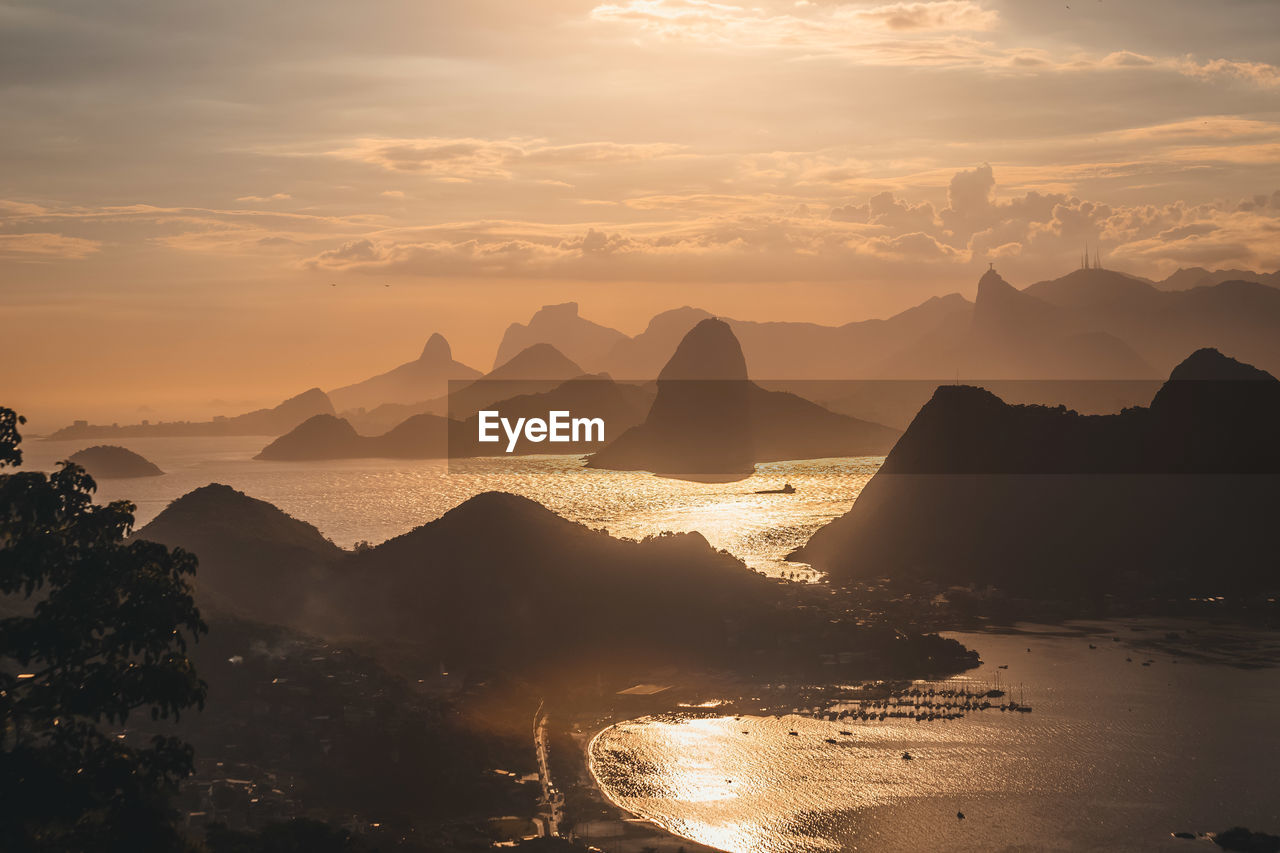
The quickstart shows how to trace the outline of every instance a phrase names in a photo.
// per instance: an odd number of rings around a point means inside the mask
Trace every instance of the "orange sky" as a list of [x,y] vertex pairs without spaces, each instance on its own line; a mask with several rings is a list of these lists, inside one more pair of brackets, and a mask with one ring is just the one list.
[[430,332],[443,331],[462,360],[487,368],[503,328],[548,302],[577,299],[585,316],[635,333],[655,311],[688,303],[742,319],[850,320],[889,314],[940,292],[971,293],[988,261],[1019,286],[1073,269],[1084,241],[1101,246],[1109,266],[1158,278],[1181,266],[1280,267],[1280,72],[1274,64],[1280,5],[1266,0],[1108,2],[719,2],[660,0],[352,4],[333,0],[183,4],[152,0],[124,4],[0,1],[0,165],[0,352],[10,365],[0,399],[52,421],[71,416],[116,420],[240,410],[318,385],[329,389],[413,358]]

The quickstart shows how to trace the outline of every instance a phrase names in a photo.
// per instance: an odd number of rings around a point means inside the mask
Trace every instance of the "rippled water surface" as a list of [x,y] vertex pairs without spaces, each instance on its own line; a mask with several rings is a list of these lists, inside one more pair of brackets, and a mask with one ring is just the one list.
[[802,716],[630,720],[603,731],[591,747],[593,770],[617,803],[687,837],[728,851],[969,850],[1199,850],[1207,844],[1171,838],[1174,831],[1219,831],[1238,824],[1275,832],[1280,823],[1275,767],[1280,754],[1280,673],[1272,669],[1248,671],[1137,653],[1111,641],[1041,636],[956,634],[957,639],[981,652],[985,663],[969,679],[1010,683],[1015,700],[1022,684],[1033,713],[1015,714],[990,710],[953,721],[823,721]]
[[[578,456],[517,457],[453,461],[368,459],[315,462],[270,462],[251,459],[271,439],[260,437],[127,439],[120,443],[150,459],[166,472],[162,477],[101,481],[99,500],[127,498],[137,504],[137,524],[145,524],[175,498],[209,482],[225,483],[309,522],[344,548],[364,539],[376,544],[432,520],[471,496],[490,489],[525,494],[570,519],[610,530],[613,535],[635,538],[664,531],[700,531],[714,546],[731,551],[754,568],[772,574],[805,570],[801,565],[782,563],[782,556],[805,542],[814,529],[846,511],[883,459],[879,458],[809,460],[760,465],[752,478],[727,484],[707,484],[668,479],[641,472],[615,472],[586,469]],[[57,461],[96,441],[32,441],[23,444],[27,467],[51,469]],[[788,481],[798,489],[794,495],[756,495],[755,490],[778,488]]]

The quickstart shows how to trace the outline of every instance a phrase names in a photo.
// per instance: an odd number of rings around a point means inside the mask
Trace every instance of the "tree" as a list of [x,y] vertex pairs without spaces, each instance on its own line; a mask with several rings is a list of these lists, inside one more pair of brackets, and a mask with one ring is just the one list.
[[[144,746],[117,732],[135,712],[147,712],[152,720],[177,719],[183,709],[202,705],[207,691],[186,654],[187,644],[207,630],[193,601],[187,579],[197,568],[194,555],[150,542],[124,540],[132,528],[134,506],[124,500],[97,506],[91,500],[97,485],[81,467],[64,461],[54,474],[25,471],[0,474],[0,622],[0,850],[97,852],[178,850],[186,847],[166,798],[192,770],[193,750],[178,738],[156,735]],[[10,409],[0,408],[0,468],[21,465],[19,426],[25,421]]]

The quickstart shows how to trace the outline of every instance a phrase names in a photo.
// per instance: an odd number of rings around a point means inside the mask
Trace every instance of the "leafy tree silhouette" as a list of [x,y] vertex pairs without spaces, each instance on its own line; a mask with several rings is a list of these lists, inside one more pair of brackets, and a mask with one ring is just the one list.
[[[148,541],[124,542],[133,524],[133,505],[123,500],[100,506],[91,503],[96,484],[82,468],[65,461],[53,475],[28,471],[0,474],[0,625],[0,850],[82,853],[188,850],[167,798],[192,770],[193,750],[178,738],[155,735],[147,747],[115,734],[135,712],[149,712],[150,719],[177,718],[182,710],[205,703],[206,688],[186,654],[187,640],[208,631],[193,600],[187,578],[196,568],[195,556]],[[12,410],[0,407],[0,468],[22,464],[19,427],[25,421]]]

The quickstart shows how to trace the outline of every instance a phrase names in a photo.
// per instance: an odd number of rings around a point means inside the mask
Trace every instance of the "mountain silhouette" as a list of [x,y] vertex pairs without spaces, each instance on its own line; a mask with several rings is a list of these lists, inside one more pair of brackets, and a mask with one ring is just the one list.
[[71,455],[68,460],[81,466],[95,479],[116,479],[158,476],[164,473],[159,467],[139,454],[122,447],[110,445],[98,445],[81,450]]
[[698,533],[665,535],[640,542],[620,540],[565,519],[526,497],[493,492],[477,495],[429,523],[371,549],[341,552],[314,528],[239,492],[215,483],[179,498],[135,536],[186,548],[200,555],[196,597],[216,609],[337,635],[356,635],[422,644],[444,661],[515,670],[531,662],[564,661],[583,666],[598,658],[612,667],[623,657],[696,660],[727,653],[731,641],[726,622],[771,612],[770,583],[727,553],[714,551]]
[[1276,586],[1274,517],[1280,506],[1280,447],[1273,438],[1280,427],[1280,383],[1266,373],[1206,348],[1183,360],[1147,407],[1135,407],[1118,414],[1085,416],[1062,407],[1010,406],[983,388],[943,385],[920,411],[848,513],[818,531],[794,556],[826,570],[839,581],[882,576],[964,585],[993,585],[1019,595],[1050,596],[1233,594],[1246,596]]
[[833,413],[790,393],[764,390],[748,379],[746,361],[730,324],[716,318],[701,321],[684,338],[658,377],[656,397],[644,422],[624,432],[587,460],[590,467],[645,471],[678,476],[747,476],[757,462],[828,456],[871,455],[885,452],[898,433],[886,427]]
[[544,306],[533,315],[528,324],[512,323],[507,329],[499,345],[494,363],[496,369],[533,345],[543,343],[552,345],[569,359],[581,365],[598,365],[619,341],[627,338],[623,333],[580,317],[577,302]]
[[1158,289],[1168,291],[1188,290],[1195,287],[1210,286],[1230,281],[1241,281],[1256,282],[1280,287],[1280,271],[1271,273],[1261,273],[1250,270],[1232,269],[1210,271],[1202,267],[1181,268],[1163,280],[1154,283]]
[[338,411],[361,408],[371,409],[385,403],[410,404],[447,394],[449,382],[479,378],[480,372],[453,359],[450,345],[442,335],[435,333],[430,336],[418,359],[401,365],[389,371],[358,383],[335,389],[328,393]]
[[313,388],[286,400],[276,407],[256,410],[233,417],[218,417],[211,421],[199,422],[182,421],[149,423],[121,426],[113,424],[108,426],[79,423],[61,429],[50,435],[48,439],[71,439],[104,437],[179,436],[281,435],[315,414],[334,414],[335,410],[327,395],[318,388]]
[[267,502],[252,498],[224,484],[209,484],[178,498],[132,537],[185,548],[200,557],[194,582],[200,607],[279,623],[296,622],[303,617],[311,588],[323,578],[325,570],[344,554],[313,526],[293,518]]
[[363,433],[383,432],[401,423],[411,415],[427,413],[447,416],[460,422],[500,400],[514,396],[551,390],[563,381],[583,375],[585,371],[550,344],[539,343],[522,350],[510,359],[477,379],[462,383],[453,383],[445,395],[409,404],[384,404],[364,413],[347,413],[354,426]]
[[[517,395],[494,403],[492,408],[511,421],[521,418],[546,418],[551,411],[569,412],[575,418],[599,418],[604,422],[606,441],[643,421],[653,401],[655,390],[652,384],[645,386],[617,383],[605,374],[576,377],[558,385],[550,391]],[[450,455],[454,457],[465,455],[506,455],[507,441],[491,444],[478,442],[478,416],[474,415],[468,418],[461,433],[463,438],[452,443]],[[542,453],[571,454],[592,452],[602,447],[593,434],[590,441],[558,443],[553,445],[521,442],[515,448],[515,454]]]
[[464,432],[464,425],[443,416],[420,414],[411,416],[387,432],[374,436],[359,435],[348,420],[331,415],[317,415],[265,447],[255,458],[263,460],[294,461],[353,458],[376,458],[442,459],[450,455],[450,445],[459,446],[473,435]]

